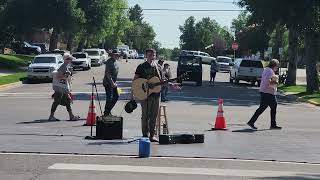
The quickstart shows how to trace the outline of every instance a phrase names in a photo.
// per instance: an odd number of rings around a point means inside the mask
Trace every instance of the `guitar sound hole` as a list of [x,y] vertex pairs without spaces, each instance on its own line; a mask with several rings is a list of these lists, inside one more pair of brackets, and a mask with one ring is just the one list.
[[146,93],[147,90],[146,89],[145,84],[142,84],[142,88],[145,93]]

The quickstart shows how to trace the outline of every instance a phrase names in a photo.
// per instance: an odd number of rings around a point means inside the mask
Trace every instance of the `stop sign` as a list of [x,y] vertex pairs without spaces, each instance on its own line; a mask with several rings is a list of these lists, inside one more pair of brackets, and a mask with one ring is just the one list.
[[236,49],[237,51],[239,47],[238,43],[234,42],[233,44],[232,42],[232,49],[236,51]]

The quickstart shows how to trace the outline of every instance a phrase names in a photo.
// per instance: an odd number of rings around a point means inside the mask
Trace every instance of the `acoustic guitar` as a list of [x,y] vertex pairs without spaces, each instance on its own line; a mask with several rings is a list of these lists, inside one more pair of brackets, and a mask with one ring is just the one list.
[[185,73],[180,76],[176,78],[167,80],[166,81],[162,81],[157,77],[155,76],[148,80],[149,79],[139,78],[135,79],[132,83],[132,91],[134,96],[136,100],[146,100],[149,95],[153,93],[160,93],[161,91],[161,85],[166,83],[175,81],[179,79],[185,79],[187,75],[187,73]]

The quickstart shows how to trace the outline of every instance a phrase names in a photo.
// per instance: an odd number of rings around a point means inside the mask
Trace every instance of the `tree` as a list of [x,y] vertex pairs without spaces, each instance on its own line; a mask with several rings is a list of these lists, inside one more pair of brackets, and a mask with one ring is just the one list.
[[[296,56],[298,49],[298,34],[304,34],[305,38],[306,50],[310,52],[310,48],[306,47],[313,43],[318,44],[311,41],[317,41],[312,37],[315,37],[319,30],[319,6],[320,2],[316,0],[299,1],[283,0],[279,1],[275,0],[261,0],[257,1],[253,0],[240,0],[239,5],[246,8],[248,11],[252,13],[253,20],[258,23],[263,24],[267,27],[273,27],[279,23],[287,26],[289,30],[289,60],[288,81],[287,85],[295,85],[296,80],[296,76],[297,62]],[[315,70],[315,66],[317,59],[316,53],[306,52],[307,58],[307,92],[319,91],[318,82],[318,78]],[[272,13],[270,13],[270,9],[272,9]]]
[[[231,44],[233,40],[233,37],[230,32],[228,28],[220,26],[216,21],[211,19],[208,17],[204,18],[198,22],[195,22],[195,18],[191,16],[185,21],[184,25],[179,27],[182,34],[180,37],[180,45],[182,49],[189,50],[198,50],[208,52],[212,55],[222,55],[225,50],[231,47]],[[205,48],[212,45],[213,49],[207,49]]]
[[248,22],[250,17],[247,11],[242,11],[238,16],[237,18],[232,20],[231,30],[235,33],[233,34],[237,34],[246,29],[247,27]]
[[134,7],[130,8],[129,9],[129,20],[132,22],[136,23],[141,24],[143,20],[143,11],[141,7],[137,4]]
[[179,48],[174,48],[171,53],[171,58],[170,56],[171,61],[177,61],[178,59],[176,58],[178,58],[181,51],[181,49]]
[[151,47],[160,49],[161,45],[157,42],[155,40],[156,33],[151,25],[144,21],[143,20],[143,12],[140,6],[139,5],[135,5],[134,7],[129,9],[129,15],[128,15],[130,20],[129,27],[127,28],[122,41],[126,44],[127,44],[132,48],[136,49],[139,52],[144,52],[146,49]]
[[179,27],[180,30],[182,34],[180,37],[180,45],[182,49],[189,50],[194,50],[195,43],[196,39],[196,33],[195,22],[195,18],[192,16],[185,21],[184,25]]
[[[50,41],[50,50],[55,49],[57,46],[59,35],[62,31],[67,31],[76,24],[83,20],[83,14],[81,10],[77,7],[77,0],[54,1],[50,0],[27,0],[23,1],[15,0],[11,0],[6,7],[5,11],[4,20],[5,18],[4,24],[8,27],[12,27],[16,39],[22,40],[25,33],[32,31],[34,29],[53,29],[52,35]],[[37,11],[33,10],[37,8]]]
[[214,39],[220,36],[216,36],[220,33],[220,28],[218,23],[214,20],[212,20],[208,17],[204,18],[195,25],[196,32],[196,36],[194,48],[195,50],[206,51],[205,47],[206,47],[214,43]]

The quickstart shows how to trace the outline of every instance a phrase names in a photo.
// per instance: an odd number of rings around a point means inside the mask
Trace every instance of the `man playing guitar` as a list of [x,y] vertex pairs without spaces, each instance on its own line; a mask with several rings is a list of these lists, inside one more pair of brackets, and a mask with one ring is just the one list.
[[[143,137],[148,137],[148,132],[149,134],[149,138],[151,142],[158,142],[158,139],[154,136],[155,134],[155,129],[156,121],[158,114],[160,104],[159,100],[160,96],[160,93],[151,93],[146,100],[142,100],[141,102],[142,112],[141,124]],[[135,73],[134,80],[139,78],[150,79],[155,76],[161,79],[161,78],[157,64],[153,61],[156,59],[156,51],[153,49],[147,49],[146,52],[146,56],[147,60],[143,63],[138,66]]]

